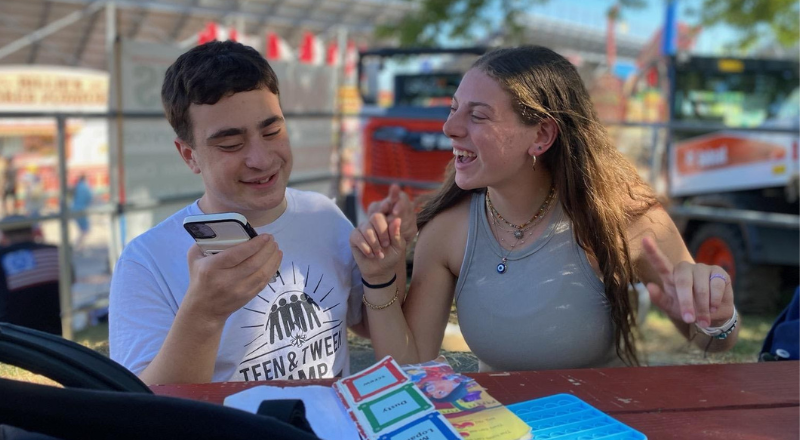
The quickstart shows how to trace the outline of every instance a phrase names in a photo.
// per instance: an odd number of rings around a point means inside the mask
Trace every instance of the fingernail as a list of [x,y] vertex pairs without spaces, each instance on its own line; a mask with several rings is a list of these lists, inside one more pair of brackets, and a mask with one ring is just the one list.
[[690,323],[694,322],[694,317],[692,313],[686,312],[688,313],[684,313],[683,318],[686,323]]
[[696,323],[701,327],[705,327],[704,328],[710,327],[710,323],[708,321],[704,320],[700,320]]
[[382,251],[378,251],[378,255],[379,259],[384,259],[385,256],[383,252]]
[[711,307],[710,310],[711,313],[715,313],[718,309],[717,307]]

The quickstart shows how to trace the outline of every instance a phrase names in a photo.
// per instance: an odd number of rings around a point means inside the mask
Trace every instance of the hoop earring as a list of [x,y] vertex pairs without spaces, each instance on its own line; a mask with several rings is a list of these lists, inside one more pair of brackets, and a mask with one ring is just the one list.
[[532,168],[534,171],[536,170],[535,165],[536,167],[537,157],[536,155],[531,155],[532,159]]

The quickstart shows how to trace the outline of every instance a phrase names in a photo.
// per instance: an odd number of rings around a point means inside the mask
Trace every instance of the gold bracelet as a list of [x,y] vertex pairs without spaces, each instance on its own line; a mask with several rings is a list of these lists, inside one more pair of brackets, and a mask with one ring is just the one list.
[[393,297],[388,303],[381,305],[376,305],[369,302],[366,298],[366,294],[362,295],[362,300],[363,304],[373,310],[381,310],[386,308],[392,305],[398,298],[399,288],[397,286]]

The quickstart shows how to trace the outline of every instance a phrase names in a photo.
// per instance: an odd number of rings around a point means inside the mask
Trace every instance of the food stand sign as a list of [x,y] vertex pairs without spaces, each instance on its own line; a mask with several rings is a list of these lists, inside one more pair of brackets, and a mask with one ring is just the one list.
[[108,73],[86,69],[70,69],[58,67],[8,66],[0,68],[0,111],[11,112],[15,111],[26,112],[93,112],[106,112],[108,107]]

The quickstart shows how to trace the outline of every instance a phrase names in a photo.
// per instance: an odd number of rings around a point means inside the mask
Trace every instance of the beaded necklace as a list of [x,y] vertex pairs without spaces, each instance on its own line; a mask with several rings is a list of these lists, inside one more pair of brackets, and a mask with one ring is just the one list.
[[[509,222],[502,217],[493,206],[490,199],[488,190],[485,197],[487,211],[496,230],[505,232],[512,233],[516,240],[507,251],[505,255],[499,255],[502,261],[496,266],[496,270],[499,274],[503,274],[507,271],[508,265],[508,257],[515,247],[524,243],[525,233],[541,222],[545,215],[549,210],[555,197],[555,188],[551,187],[550,192],[538,211],[530,220],[521,225],[516,225]],[[498,221],[498,219],[507,225],[513,228],[513,231],[503,228]],[[495,232],[496,237],[504,243],[508,244],[500,233]],[[532,234],[532,231],[527,234]]]
[[555,187],[551,186],[549,193],[538,211],[533,216],[530,220],[520,225],[516,225],[507,221],[494,207],[491,202],[488,189],[486,193],[486,204],[491,213],[497,218],[507,225],[514,229],[513,234],[515,238],[519,240],[523,237],[526,230],[532,227],[534,223],[544,215],[548,209],[551,202],[555,195]]

